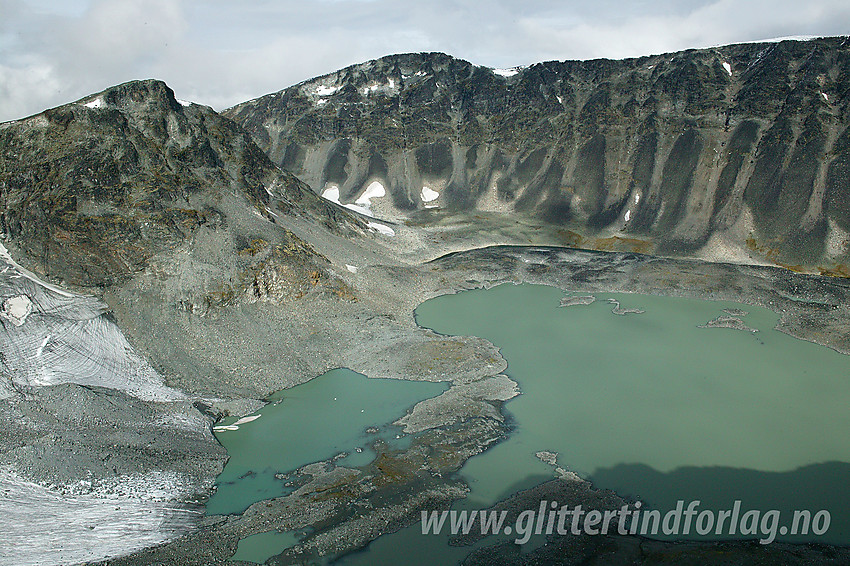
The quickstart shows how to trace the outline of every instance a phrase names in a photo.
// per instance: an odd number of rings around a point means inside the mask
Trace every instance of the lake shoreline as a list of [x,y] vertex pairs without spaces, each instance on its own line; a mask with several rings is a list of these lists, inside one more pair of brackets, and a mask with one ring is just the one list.
[[[174,541],[113,560],[109,564],[142,565],[154,560],[170,563],[214,563],[233,555],[240,538],[272,529],[293,530],[316,524],[324,525],[300,551],[284,555],[278,563],[295,562],[309,556],[330,556],[364,547],[378,535],[395,531],[418,520],[420,509],[444,508],[465,495],[465,487],[453,474],[470,457],[507,435],[501,400],[511,388],[505,381],[488,396],[475,396],[476,384],[489,379],[502,379],[506,364],[495,346],[477,337],[444,337],[415,325],[414,307],[431,297],[510,282],[542,284],[577,293],[636,293],[726,300],[769,308],[781,316],[777,330],[848,353],[850,347],[850,289],[844,280],[802,275],[777,268],[705,263],[700,261],[544,247],[493,246],[448,254],[422,264],[376,264],[352,273],[339,272],[359,294],[357,303],[321,298],[279,305],[274,313],[246,309],[253,316],[287,324],[287,334],[278,339],[304,346],[301,356],[283,359],[276,374],[252,375],[250,388],[240,381],[216,383],[215,389],[188,374],[169,382],[205,404],[210,426],[221,415],[243,416],[257,409],[256,400],[310,379],[333,367],[346,367],[368,376],[450,382],[455,392],[438,405],[422,407],[416,415],[416,428],[424,432],[423,441],[400,453],[381,452],[369,472],[352,475],[331,465],[321,466],[298,496],[257,503],[240,516],[203,518],[198,529]],[[148,355],[156,346],[142,324],[131,321],[154,300],[131,288],[106,297],[119,323],[136,347]],[[337,501],[316,498],[331,485],[352,485],[354,490]],[[367,492],[377,481],[384,508],[372,508],[374,492]],[[729,543],[729,547],[747,555],[748,543]],[[214,478],[224,461],[220,459],[207,476]],[[352,517],[342,512],[350,508],[363,510]],[[848,549],[835,547],[840,556]],[[162,460],[163,469],[174,465]],[[398,470],[390,464],[404,462]],[[797,553],[803,547],[788,546]]]

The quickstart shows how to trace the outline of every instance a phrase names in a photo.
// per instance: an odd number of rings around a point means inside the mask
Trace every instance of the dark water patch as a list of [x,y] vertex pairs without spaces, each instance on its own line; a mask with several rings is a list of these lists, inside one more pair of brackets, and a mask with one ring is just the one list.
[[[779,519],[773,536],[784,541],[847,544],[850,539],[850,492],[846,488],[850,473],[850,462],[829,462],[809,465],[785,472],[767,472],[749,469],[713,466],[699,467],[684,467],[665,473],[642,464],[621,464],[595,471],[590,477],[591,481],[643,503],[643,508],[660,510],[662,514],[675,509],[679,500],[687,507],[690,502],[699,501],[697,511],[711,510],[716,517],[719,511],[733,510],[736,500],[740,502],[740,519],[746,511],[759,511],[759,524],[767,511],[779,510]],[[691,526],[691,533],[675,538],[704,540],[708,538],[727,539],[753,539],[753,535],[742,535],[739,522],[737,533],[730,535],[727,528],[722,535],[699,535]],[[818,535],[813,532],[813,517],[825,509],[829,514],[829,527],[826,533]],[[791,533],[795,512],[801,513],[796,534]],[[755,538],[771,538],[769,529]],[[788,530],[784,536],[781,531],[782,526]]]

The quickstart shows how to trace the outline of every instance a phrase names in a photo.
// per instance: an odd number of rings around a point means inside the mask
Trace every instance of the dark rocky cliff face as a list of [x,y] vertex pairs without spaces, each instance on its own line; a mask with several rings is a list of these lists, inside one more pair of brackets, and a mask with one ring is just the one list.
[[737,45],[618,61],[603,60],[538,63],[514,73],[495,71],[441,54],[396,55],[353,66],[232,108],[224,113],[247,129],[272,160],[292,171],[318,192],[336,185],[343,203],[354,201],[373,180],[383,183],[390,201],[383,212],[398,218],[423,215],[426,205],[436,204],[445,212],[488,210],[528,217],[561,227],[564,243],[602,249],[613,247],[722,260],[771,262],[801,269],[847,275],[850,222],[850,41],[845,37],[808,41]]
[[[34,271],[78,287],[104,287],[122,282],[146,267],[153,256],[190,244],[200,228],[221,234],[219,243],[245,262],[235,268],[242,274],[262,273],[269,261],[302,262],[304,274],[315,271],[319,256],[290,232],[268,228],[277,216],[305,215],[337,231],[354,230],[360,222],[317,197],[300,180],[276,167],[240,127],[204,106],[179,102],[163,82],[150,80],[127,83],[24,120],[0,124],[0,231],[6,241],[17,247]],[[253,218],[235,221],[233,215]]]

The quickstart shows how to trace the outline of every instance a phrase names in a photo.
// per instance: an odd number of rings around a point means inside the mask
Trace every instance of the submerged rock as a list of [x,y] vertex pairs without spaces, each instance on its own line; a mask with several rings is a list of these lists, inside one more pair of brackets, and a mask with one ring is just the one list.
[[748,326],[739,318],[734,316],[718,316],[718,317],[710,321],[703,325],[699,325],[698,328],[729,328],[742,331],[754,333],[759,332],[759,330]]
[[591,295],[587,295],[585,296],[577,296],[565,297],[561,299],[559,303],[559,307],[568,307],[578,305],[588,305],[593,303],[597,299]]
[[608,301],[609,304],[613,304],[614,306],[611,312],[616,315],[620,316],[624,316],[630,314],[642,314],[646,311],[636,308],[621,308],[619,301],[615,299],[609,298]]

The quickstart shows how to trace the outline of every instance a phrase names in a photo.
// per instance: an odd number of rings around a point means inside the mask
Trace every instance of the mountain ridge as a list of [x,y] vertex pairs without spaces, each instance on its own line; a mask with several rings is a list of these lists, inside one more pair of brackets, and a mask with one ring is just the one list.
[[[105,287],[118,284],[144,269],[153,257],[190,243],[200,226],[228,231],[228,215],[254,213],[261,227],[283,216],[307,216],[327,229],[341,234],[363,231],[362,222],[314,195],[311,191],[292,174],[273,165],[240,127],[206,107],[178,101],[166,83],[152,79],[127,82],[28,118],[0,125],[0,227],[5,240],[16,246],[36,273],[79,287]],[[247,229],[246,234],[233,234],[234,254],[266,229]],[[294,235],[278,229],[277,236],[316,259]]]
[[[848,38],[837,37],[772,43],[741,44],[620,60],[552,61],[499,72],[438,53],[391,55],[337,71],[227,109],[223,113],[242,125],[274,162],[294,172],[318,193],[336,187],[343,203],[355,202],[373,181],[381,182],[388,191],[383,217],[394,220],[421,219],[436,204],[446,213],[492,211],[542,222],[562,230],[560,244],[602,249],[607,247],[721,261],[768,263],[816,273],[847,275],[850,178],[848,143]],[[424,188],[441,194],[434,203],[423,198]]]

